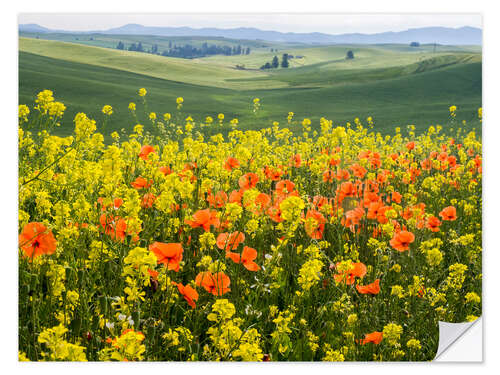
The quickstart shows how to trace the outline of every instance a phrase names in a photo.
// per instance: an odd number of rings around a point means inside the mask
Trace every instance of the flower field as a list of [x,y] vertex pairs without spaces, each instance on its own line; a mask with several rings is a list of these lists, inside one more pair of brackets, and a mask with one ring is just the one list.
[[[482,251],[482,176],[480,135],[460,130],[459,108],[452,106],[446,132],[438,124],[417,135],[411,125],[390,135],[377,134],[373,118],[337,126],[323,117],[316,132],[310,119],[297,119],[293,112],[266,129],[241,132],[236,119],[227,119],[222,112],[216,118],[192,119],[184,109],[189,99],[178,98],[171,113],[148,112],[146,89],[139,89],[138,103],[128,105],[134,131],[106,134],[106,125],[114,111],[108,104],[102,108],[102,117],[93,121],[81,112],[74,117],[74,135],[63,138],[52,134],[64,117],[65,105],[55,100],[50,90],[40,91],[33,106],[19,106],[19,360],[42,361],[426,361],[434,358],[438,344],[438,321],[458,322],[471,321],[481,315]],[[229,134],[206,135],[205,129],[231,127]],[[262,103],[256,97],[248,110],[258,112]],[[302,126],[301,134],[293,134],[287,127]]]

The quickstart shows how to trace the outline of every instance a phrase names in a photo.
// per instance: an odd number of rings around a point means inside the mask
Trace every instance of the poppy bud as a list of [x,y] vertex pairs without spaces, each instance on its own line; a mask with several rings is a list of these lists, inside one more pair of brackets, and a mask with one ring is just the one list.
[[90,332],[86,332],[85,336],[88,341],[90,341],[92,338],[93,337],[91,333]]
[[263,357],[263,361],[265,362],[270,361],[271,357],[270,359],[270,354],[264,354]]
[[157,290],[159,285],[158,281],[154,279],[151,276],[150,279],[151,288],[154,294]]

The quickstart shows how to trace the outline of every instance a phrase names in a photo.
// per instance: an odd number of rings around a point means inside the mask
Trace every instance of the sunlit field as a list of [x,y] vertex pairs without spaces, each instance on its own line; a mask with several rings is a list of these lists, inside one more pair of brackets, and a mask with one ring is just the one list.
[[[67,119],[67,107],[48,89],[19,106],[19,360],[41,361],[426,361],[434,359],[438,345],[438,321],[457,322],[472,321],[481,315],[482,252],[481,235],[482,178],[481,133],[462,121],[460,106],[452,101],[440,110],[445,123],[434,122],[421,132],[412,125],[394,129],[389,135],[379,133],[372,116],[339,123],[316,114],[321,120],[300,117],[292,112],[263,129],[248,130],[266,103],[257,97],[245,104],[251,113],[244,121],[228,115],[232,109],[197,117],[184,112],[191,99],[179,97],[166,104],[170,111],[150,112],[151,91],[141,87],[125,108],[115,108],[102,101],[98,117],[80,113]],[[128,122],[120,132],[108,127],[116,111],[127,112]],[[54,135],[62,122],[73,123],[71,136]],[[481,123],[482,108],[475,109],[475,122]]]

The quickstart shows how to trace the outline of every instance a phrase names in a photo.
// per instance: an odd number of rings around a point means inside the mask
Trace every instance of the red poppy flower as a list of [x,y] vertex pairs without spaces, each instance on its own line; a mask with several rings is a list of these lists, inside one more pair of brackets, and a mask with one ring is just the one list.
[[170,167],[166,166],[162,166],[157,169],[166,176],[172,173],[172,171]]
[[137,177],[136,180],[131,183],[131,186],[135,188],[136,189],[143,189],[147,188],[151,186],[153,181],[151,179],[148,183],[147,179],[146,179],[142,177]]
[[299,168],[301,165],[302,160],[301,159],[301,155],[299,154],[295,154],[292,159],[293,165],[294,167]]
[[155,254],[157,258],[157,262],[164,264],[167,269],[172,271],[178,272],[180,267],[180,262],[182,261],[183,253],[183,249],[180,243],[167,243],[155,242],[149,246],[149,250]]
[[151,193],[147,193],[142,197],[141,206],[143,208],[151,208],[153,205],[156,199],[156,197],[155,195]]
[[245,246],[241,254],[241,255],[236,253],[230,252],[226,252],[226,258],[230,258],[236,263],[242,263],[244,267],[251,271],[256,271],[260,270],[260,266],[254,262],[257,256],[257,252],[255,249]]
[[[334,278],[337,284],[338,283],[342,282],[348,285],[350,285],[354,283],[356,277],[361,278],[365,276],[367,272],[367,268],[365,264],[359,262],[357,263],[352,263],[352,267],[350,270],[334,275]],[[336,263],[336,267],[338,267],[340,263]]]
[[254,173],[245,173],[247,174],[243,175],[239,178],[239,185],[241,189],[246,190],[247,190],[256,186],[256,185],[259,180],[258,176]]
[[42,223],[38,222],[32,222],[25,225],[19,237],[19,246],[23,252],[25,257],[32,258],[45,254],[49,255],[54,253],[56,249],[57,243],[52,232]]
[[198,210],[193,216],[193,220],[185,219],[185,223],[191,226],[192,228],[201,227],[207,232],[210,231],[210,225],[219,226],[220,222],[217,216],[217,211],[208,209]]
[[445,208],[439,213],[439,216],[445,221],[453,221],[457,219],[456,210],[457,209],[453,206],[449,206]]
[[193,309],[197,307],[195,301],[197,301],[199,297],[198,292],[193,288],[189,285],[184,286],[182,283],[178,283],[172,282],[172,284],[177,286],[179,292]]
[[244,233],[240,232],[235,232],[231,233],[222,233],[218,235],[216,243],[218,248],[222,250],[228,251],[235,250],[239,245],[241,243],[245,240],[245,236]]
[[393,248],[401,252],[408,250],[409,250],[409,247],[410,243],[414,242],[415,238],[414,234],[408,231],[404,230],[403,230],[393,235],[395,236],[391,239],[390,244]]
[[365,345],[370,342],[376,344],[376,345],[380,344],[383,338],[383,332],[378,332],[377,331],[367,334],[365,334],[365,338],[359,342],[362,344]]
[[208,200],[210,206],[213,207],[217,208],[221,208],[225,205],[228,200],[228,196],[227,195],[224,191],[220,191],[215,194],[216,195],[209,194],[207,197],[207,202]]
[[239,167],[240,165],[238,160],[232,157],[229,157],[226,161],[224,167],[226,170],[231,171],[234,169]]
[[374,282],[363,286],[360,285],[356,285],[356,288],[359,293],[364,294],[370,294],[375,295],[379,293],[380,292],[380,288],[379,284],[380,280],[376,279]]
[[276,189],[275,189],[277,194],[285,196],[293,192],[294,190],[295,185],[292,181],[288,180],[280,180],[276,185]]
[[110,236],[113,239],[118,239],[122,241],[125,239],[127,227],[125,220],[117,216],[102,214],[99,219],[101,226],[106,234]]
[[[309,210],[306,215],[306,219],[305,228],[307,234],[313,239],[322,239],[325,226],[326,220],[323,215],[319,212],[315,210]],[[312,219],[314,220],[307,220]]]
[[155,151],[154,147],[150,145],[146,145],[142,146],[139,156],[141,159],[146,160],[148,159],[148,155],[151,153],[154,153]]
[[208,292],[216,296],[220,296],[230,291],[229,284],[230,286],[230,281],[229,277],[222,272],[218,272],[213,274],[209,271],[199,273],[196,277],[195,280],[196,285],[204,288]]
[[441,224],[441,222],[437,217],[433,216],[429,216],[431,217],[427,218],[426,225],[427,228],[433,232],[437,232],[439,231],[439,227]]

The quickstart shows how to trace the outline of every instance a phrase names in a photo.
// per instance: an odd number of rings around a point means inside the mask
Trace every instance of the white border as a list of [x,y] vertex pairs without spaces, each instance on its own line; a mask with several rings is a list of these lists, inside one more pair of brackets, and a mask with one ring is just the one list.
[[[484,197],[483,208],[484,226],[484,293],[485,297],[483,315],[487,325],[483,367],[493,367],[496,363],[496,334],[500,332],[496,311],[499,303],[496,297],[500,285],[498,267],[500,265],[497,232],[500,209],[499,182],[500,174],[496,167],[500,164],[500,147],[498,147],[500,127],[498,103],[500,83],[498,67],[500,66],[498,41],[495,36],[500,35],[499,15],[494,1],[480,0],[463,2],[447,0],[422,0],[411,2],[396,0],[360,0],[348,2],[327,2],[319,0],[297,1],[290,0],[219,1],[185,0],[181,2],[169,1],[159,2],[144,0],[137,2],[90,0],[83,2],[25,0],[19,3],[9,2],[2,4],[1,24],[2,32],[2,88],[1,92],[2,122],[1,153],[3,182],[0,196],[2,209],[1,224],[3,267],[1,272],[2,298],[1,320],[2,326],[1,352],[5,371],[10,372],[6,366],[14,366],[14,371],[21,373],[32,371],[39,373],[87,373],[101,370],[135,374],[139,371],[170,372],[185,372],[250,373],[265,371],[295,371],[302,373],[312,370],[328,373],[336,371],[364,371],[387,374],[393,373],[430,371],[442,372],[445,368],[457,373],[475,371],[466,364],[374,364],[354,363],[343,365],[290,363],[257,365],[241,364],[199,364],[194,366],[182,363],[156,364],[129,364],[125,366],[108,364],[43,364],[23,366],[17,363],[17,256],[16,249],[17,185],[16,144],[17,102],[17,13],[22,12],[81,12],[92,13],[115,12],[144,13],[179,12],[243,13],[247,12],[344,13],[482,13],[484,18],[484,56],[483,95],[484,121],[483,129],[484,161]],[[345,368],[355,366],[359,368]]]

